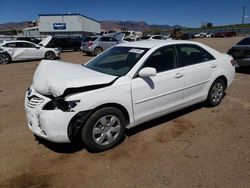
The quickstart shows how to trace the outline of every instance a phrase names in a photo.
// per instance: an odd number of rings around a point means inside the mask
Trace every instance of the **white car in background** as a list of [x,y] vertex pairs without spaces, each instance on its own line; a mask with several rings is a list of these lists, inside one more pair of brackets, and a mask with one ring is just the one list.
[[52,60],[60,56],[60,53],[58,49],[54,48],[47,48],[42,46],[43,43],[39,45],[36,44],[28,41],[21,41],[15,40],[17,41],[9,41],[3,42],[0,46],[0,47],[5,54],[1,56],[0,57],[0,64],[7,64],[13,61],[27,60],[40,59],[48,59]]
[[72,142],[79,136],[89,150],[97,152],[106,150],[118,144],[124,136],[125,128],[131,128],[142,123],[197,103],[205,101],[208,105],[213,106],[219,105],[224,96],[226,88],[233,82],[235,74],[234,59],[230,56],[219,52],[203,44],[196,42],[176,40],[147,40],[120,44],[107,50],[83,65],[69,63],[57,61],[43,60],[39,65],[33,77],[33,83],[27,91],[25,98],[25,108],[29,127],[34,134],[42,138],[53,142],[62,143]]
[[141,40],[166,40],[167,38],[162,35],[149,35],[141,37]]

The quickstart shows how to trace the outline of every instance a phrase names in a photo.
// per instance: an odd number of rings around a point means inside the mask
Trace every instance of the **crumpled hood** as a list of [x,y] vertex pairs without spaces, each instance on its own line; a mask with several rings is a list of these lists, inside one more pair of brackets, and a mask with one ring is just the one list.
[[107,84],[111,82],[118,77],[109,75],[98,72],[87,68],[79,64],[68,63],[60,61],[42,60],[34,74],[33,81],[33,86],[36,91],[44,95],[52,95],[56,97],[63,95],[66,89],[71,88],[81,88],[87,86],[95,86],[103,84]]

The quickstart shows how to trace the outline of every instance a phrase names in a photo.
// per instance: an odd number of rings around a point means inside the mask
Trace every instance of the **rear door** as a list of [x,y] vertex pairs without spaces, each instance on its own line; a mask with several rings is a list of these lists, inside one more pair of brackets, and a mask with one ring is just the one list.
[[24,59],[27,59],[42,58],[43,55],[39,49],[40,48],[36,48],[36,45],[32,43],[24,42],[21,42],[17,43],[18,47],[18,51],[23,54],[22,55],[21,57]]
[[209,53],[205,50],[199,46],[191,44],[180,44],[182,45],[177,45],[178,53],[179,54],[180,66],[183,67],[184,81],[184,87],[185,85],[184,94],[184,104],[190,103],[194,103],[199,100],[206,95],[207,89],[209,87],[209,83],[211,79],[213,72],[217,67],[216,61],[214,57]]

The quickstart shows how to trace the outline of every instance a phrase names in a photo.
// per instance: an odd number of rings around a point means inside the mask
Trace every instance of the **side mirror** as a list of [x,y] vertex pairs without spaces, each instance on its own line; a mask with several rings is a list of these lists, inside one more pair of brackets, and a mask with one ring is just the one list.
[[39,46],[43,46],[43,44],[39,44]]
[[142,69],[139,71],[139,76],[142,77],[146,77],[155,76],[157,72],[155,68],[150,67],[146,67]]
[[35,46],[36,49],[40,49],[40,46],[38,45]]

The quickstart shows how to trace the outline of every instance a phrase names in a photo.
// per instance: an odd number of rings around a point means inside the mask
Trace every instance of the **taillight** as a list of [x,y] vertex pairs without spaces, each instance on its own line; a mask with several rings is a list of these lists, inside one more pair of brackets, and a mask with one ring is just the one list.
[[88,42],[88,47],[92,46],[93,42],[91,41]]
[[233,59],[231,61],[232,66],[238,67],[239,66],[237,61]]

